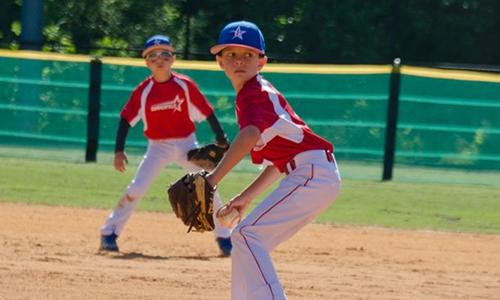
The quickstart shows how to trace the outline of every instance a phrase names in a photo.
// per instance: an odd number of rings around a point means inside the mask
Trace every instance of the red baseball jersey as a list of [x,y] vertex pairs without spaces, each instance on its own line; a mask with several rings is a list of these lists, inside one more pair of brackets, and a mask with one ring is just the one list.
[[333,152],[333,148],[332,144],[314,133],[293,110],[284,97],[266,80],[259,75],[245,83],[236,98],[236,113],[240,130],[249,125],[257,126],[261,134],[260,138],[256,145],[250,153],[253,163],[258,164],[272,164],[282,171],[285,165],[299,153],[310,150],[328,150]]
[[201,122],[213,113],[213,108],[202,94],[192,79],[184,75],[172,72],[171,78],[166,83],[158,83],[150,76],[136,87],[122,111],[120,117],[125,118],[130,125],[135,126],[142,119],[144,126],[144,135],[149,139],[157,140],[160,139],[183,138],[188,136],[195,132],[195,126],[194,121]]

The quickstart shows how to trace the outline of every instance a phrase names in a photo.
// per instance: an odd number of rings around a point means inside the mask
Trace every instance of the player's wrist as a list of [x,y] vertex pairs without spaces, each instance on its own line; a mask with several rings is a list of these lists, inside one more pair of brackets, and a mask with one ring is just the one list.
[[218,180],[215,178],[214,177],[213,173],[209,173],[205,178],[205,179],[209,184],[210,186],[214,187],[218,184]]
[[227,137],[224,133],[223,135],[216,136],[216,142],[219,147],[224,148],[220,146],[227,146],[225,147],[229,146],[229,142]]
[[229,148],[229,143],[227,142],[219,142],[218,141],[217,146],[222,149],[226,149]]

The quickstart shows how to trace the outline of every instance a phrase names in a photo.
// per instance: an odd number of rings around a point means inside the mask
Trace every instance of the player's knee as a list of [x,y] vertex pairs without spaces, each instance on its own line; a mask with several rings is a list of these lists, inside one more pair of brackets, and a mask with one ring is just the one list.
[[120,200],[118,206],[122,209],[126,207],[128,203],[130,203],[134,202],[137,198],[134,197],[126,193],[120,198]]
[[148,186],[141,185],[135,184],[131,184],[125,191],[125,196],[128,202],[133,202],[140,198],[144,195],[147,190]]
[[136,197],[131,196],[133,195],[125,194],[126,199],[128,202],[132,202],[135,201]]
[[231,240],[234,248],[235,247],[236,247],[245,243],[242,230],[243,228],[239,226],[237,226],[232,230],[231,235]]
[[243,245],[247,245],[247,242],[257,243],[261,240],[256,230],[257,228],[253,226],[240,223],[236,226],[232,232],[231,237],[232,243],[233,241],[233,245],[239,243]]

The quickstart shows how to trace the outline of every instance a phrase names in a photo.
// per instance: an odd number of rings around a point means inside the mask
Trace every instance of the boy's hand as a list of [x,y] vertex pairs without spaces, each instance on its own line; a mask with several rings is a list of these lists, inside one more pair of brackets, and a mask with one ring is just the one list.
[[229,210],[228,205],[223,205],[216,213],[216,215],[219,220],[219,223],[223,226],[227,228],[232,228],[236,225],[241,221],[241,217],[239,213],[236,209],[230,209]]
[[128,158],[125,152],[116,152],[114,158],[114,164],[115,170],[122,173],[126,170],[125,165],[128,164]]
[[218,147],[227,151],[229,147],[229,143],[225,142],[226,143],[218,143],[216,144]]
[[234,209],[238,211],[240,217],[240,221],[242,219],[245,212],[248,208],[250,204],[252,201],[252,199],[246,198],[240,194],[231,199],[231,200],[227,205],[227,209],[230,210]]

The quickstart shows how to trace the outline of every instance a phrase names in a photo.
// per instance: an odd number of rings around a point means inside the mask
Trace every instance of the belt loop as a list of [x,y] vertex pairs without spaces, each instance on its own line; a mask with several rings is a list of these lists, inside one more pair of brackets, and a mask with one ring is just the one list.
[[329,162],[333,162],[333,160],[334,162],[333,155],[329,150],[325,150],[326,155],[327,159]]
[[294,159],[293,159],[287,163],[284,168],[284,173],[287,175],[291,172],[296,169],[296,163]]
[[[285,166],[283,168],[282,172],[286,174],[287,175],[297,168],[297,164],[295,158],[286,163]],[[326,158],[328,162],[333,163],[334,161],[334,157],[332,152],[328,150],[323,150],[325,153]],[[310,159],[314,160],[309,154],[306,159]],[[305,157],[301,157],[302,161],[304,158]],[[299,153],[299,155],[301,154],[303,153]],[[320,151],[322,150],[317,150]],[[316,161],[317,161],[317,159],[315,160]],[[299,162],[301,161],[300,159]]]

